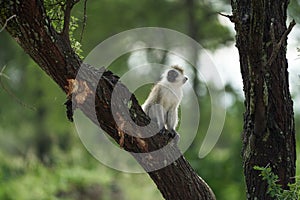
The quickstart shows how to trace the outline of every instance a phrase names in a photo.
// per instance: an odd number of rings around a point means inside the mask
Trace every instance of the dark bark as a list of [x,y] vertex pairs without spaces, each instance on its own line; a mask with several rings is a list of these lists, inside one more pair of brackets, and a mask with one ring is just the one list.
[[238,0],[232,1],[233,14],[230,18],[235,24],[236,34],[236,45],[239,51],[241,71],[244,85],[245,103],[246,110],[244,114],[243,149],[242,154],[244,162],[244,172],[246,180],[248,199],[272,199],[267,193],[267,183],[259,176],[259,172],[253,169],[254,166],[258,166],[263,167],[268,165],[272,168],[273,172],[279,176],[279,183],[284,189],[288,189],[288,183],[294,182],[296,153],[295,150],[295,131],[294,124],[293,103],[290,96],[288,78],[288,65],[286,57],[287,35],[293,26],[291,26],[288,31],[286,25],[288,0]]
[[[151,152],[164,146],[168,143],[168,138],[162,134],[156,135],[150,138],[141,138],[137,137],[139,130],[132,129],[131,136],[123,132],[117,125],[114,119],[111,109],[111,98],[112,92],[117,83],[119,87],[119,96],[123,103],[131,101],[131,107],[129,111],[134,122],[139,125],[144,125],[149,123],[149,118],[144,114],[135,98],[123,84],[118,84],[118,77],[111,72],[104,69],[97,69],[82,63],[78,56],[74,53],[70,45],[70,41],[66,32],[58,33],[52,27],[50,21],[46,15],[42,1],[36,0],[19,1],[0,1],[0,22],[3,26],[10,16],[17,15],[7,23],[6,29],[11,35],[32,58],[60,87],[66,93],[70,93],[68,79],[75,79],[79,69],[84,69],[77,80],[86,82],[89,90],[96,92],[90,95],[95,95],[95,102],[92,98],[88,98],[82,103],[77,103],[75,106],[80,109],[94,122],[99,123],[102,129],[127,151],[133,155],[146,170],[168,159],[172,159],[176,155],[181,155],[176,161],[166,167],[149,173],[149,174],[161,192],[165,199],[196,199],[211,200],[215,199],[214,195],[208,186],[194,171],[181,154],[176,145],[169,145],[169,148],[165,149],[162,154],[155,157],[149,158],[144,157],[137,153]],[[70,97],[67,104],[70,107],[72,99]],[[128,126],[126,119],[120,119]],[[96,115],[90,112],[96,109]]]

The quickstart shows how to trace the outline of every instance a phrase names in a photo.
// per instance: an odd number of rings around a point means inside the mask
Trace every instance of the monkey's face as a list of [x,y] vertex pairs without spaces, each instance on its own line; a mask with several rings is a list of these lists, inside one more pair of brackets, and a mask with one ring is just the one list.
[[167,81],[173,84],[183,85],[188,79],[185,75],[184,77],[183,71],[181,69],[180,71],[176,69],[172,69],[168,71],[166,75]]

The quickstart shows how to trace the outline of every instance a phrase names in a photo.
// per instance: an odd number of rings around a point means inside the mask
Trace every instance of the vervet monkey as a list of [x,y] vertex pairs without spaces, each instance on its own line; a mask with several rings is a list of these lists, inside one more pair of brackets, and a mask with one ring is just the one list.
[[164,72],[161,77],[161,80],[155,84],[145,102],[142,106],[142,108],[147,115],[153,120],[157,123],[159,130],[166,128],[171,134],[171,137],[174,138],[177,134],[175,130],[178,123],[178,108],[181,101],[183,95],[182,88],[183,84],[189,79],[184,75],[183,69],[178,66],[173,66]]

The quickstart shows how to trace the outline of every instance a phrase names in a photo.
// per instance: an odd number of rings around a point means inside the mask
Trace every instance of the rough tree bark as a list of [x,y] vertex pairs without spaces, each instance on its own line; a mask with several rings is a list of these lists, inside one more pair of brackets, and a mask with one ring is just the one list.
[[[75,105],[80,109],[94,122],[98,121],[102,129],[105,131],[128,152],[142,153],[151,151],[163,147],[167,142],[167,138],[160,134],[149,138],[143,138],[135,137],[121,131],[114,119],[111,110],[111,95],[114,88],[118,81],[118,77],[111,72],[104,69],[98,70],[83,63],[71,48],[68,30],[68,23],[70,15],[70,11],[75,1],[69,0],[65,1],[68,3],[65,19],[65,25],[61,33],[56,32],[52,26],[50,21],[46,14],[42,0],[28,0],[24,1],[12,0],[0,0],[0,24],[5,27],[8,32],[32,58],[60,87],[66,93],[70,93],[69,81],[75,78],[80,67],[84,65],[86,70],[82,73],[78,80],[87,84],[88,89],[97,93],[87,95],[95,95],[95,103],[88,98],[84,103]],[[148,173],[155,183],[165,199],[174,200],[174,199],[183,200],[191,199],[214,200],[215,198],[213,193],[207,184],[197,175],[182,155],[176,161],[164,168]],[[125,102],[131,101],[131,105],[130,112],[134,122],[141,126],[149,123],[149,119],[143,112],[134,96],[127,89],[124,85],[120,84],[120,94]],[[164,161],[161,156],[149,158],[142,157],[137,154],[133,154],[140,164],[146,169],[151,166]],[[172,157],[176,153],[180,153],[175,144],[165,152],[164,158]],[[96,118],[92,115],[90,111],[95,109],[93,105],[96,107]],[[70,106],[70,99],[67,104]]]
[[267,183],[259,176],[259,172],[253,169],[254,166],[270,166],[275,174],[279,176],[280,183],[284,189],[288,189],[288,183],[294,182],[296,153],[295,150],[295,134],[293,110],[293,103],[290,96],[288,78],[288,65],[286,57],[287,36],[294,25],[293,21],[287,29],[286,25],[288,0],[231,0],[233,15],[228,17],[235,23],[236,37],[236,45],[239,51],[240,59],[240,64],[244,87],[246,110],[244,116],[243,147],[244,172],[246,180],[248,199],[272,199],[267,193]]

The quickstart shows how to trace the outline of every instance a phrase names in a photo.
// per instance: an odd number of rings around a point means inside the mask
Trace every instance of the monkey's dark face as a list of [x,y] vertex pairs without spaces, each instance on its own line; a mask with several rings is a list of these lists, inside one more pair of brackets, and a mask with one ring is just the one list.
[[168,82],[173,83],[179,83],[184,84],[188,79],[187,77],[183,75],[184,74],[178,71],[179,70],[171,69],[173,70],[169,70],[167,74],[167,78]]
[[174,70],[170,70],[169,72],[168,70],[167,76],[167,80],[170,82],[175,82],[177,77],[178,77],[178,72]]

